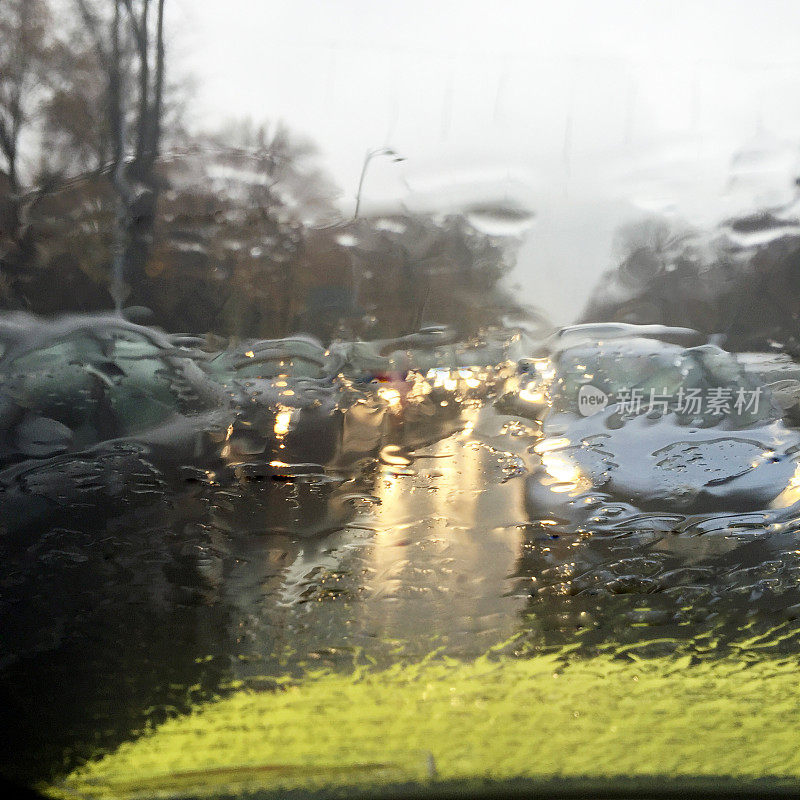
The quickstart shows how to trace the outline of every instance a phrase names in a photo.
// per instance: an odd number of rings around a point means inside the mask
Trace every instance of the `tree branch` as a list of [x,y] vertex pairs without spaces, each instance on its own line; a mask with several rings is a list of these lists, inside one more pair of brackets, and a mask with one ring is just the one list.
[[161,120],[163,112],[163,99],[165,75],[164,13],[165,0],[158,0],[157,24],[156,29],[156,57],[154,87],[154,97],[152,107],[150,112],[151,116],[150,132],[146,150],[148,162],[151,167],[158,155],[161,135]]
[[137,19],[133,5],[133,0],[123,0],[134,35],[139,59],[139,106],[137,127],[136,155],[135,159],[137,171],[144,165],[144,157],[148,147],[150,122],[150,72],[149,49],[149,8],[150,0],[144,0],[141,15],[141,21]]
[[140,25],[135,13],[132,0],[122,0],[128,14],[130,22],[140,53],[147,50],[147,11],[150,0],[145,0],[142,25]]
[[109,73],[111,69],[111,59],[103,45],[103,38],[100,33],[100,24],[96,17],[92,12],[85,0],[75,0],[76,5],[87,29],[93,41],[93,45],[99,59],[104,69]]
[[11,162],[15,154],[13,145],[5,120],[0,119],[0,151],[1,149],[8,163],[9,170],[11,171]]

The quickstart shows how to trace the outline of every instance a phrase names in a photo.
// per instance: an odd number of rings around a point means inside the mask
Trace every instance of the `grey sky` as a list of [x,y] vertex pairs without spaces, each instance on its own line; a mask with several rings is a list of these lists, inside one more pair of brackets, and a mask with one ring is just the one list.
[[173,0],[176,58],[199,79],[195,123],[212,127],[226,117],[249,115],[258,120],[282,119],[320,144],[323,161],[351,203],[365,150],[388,143],[408,159],[400,165],[378,159],[370,166],[364,201],[387,204],[412,194],[435,196],[449,186],[525,187],[540,216],[523,249],[516,280],[560,320],[577,313],[600,270],[609,264],[611,232],[620,219],[640,209],[664,210],[709,220],[751,200],[730,194],[730,156],[742,148],[768,149],[778,155],[758,164],[751,194],[765,201],[782,197],[800,133],[800,4],[792,0],[669,0],[559,2],[448,0],[280,0]]

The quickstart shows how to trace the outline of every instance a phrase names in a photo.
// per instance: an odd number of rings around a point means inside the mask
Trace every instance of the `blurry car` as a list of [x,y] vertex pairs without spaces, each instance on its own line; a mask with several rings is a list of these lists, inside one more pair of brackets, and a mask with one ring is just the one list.
[[213,457],[215,448],[207,433],[225,430],[234,413],[225,392],[208,378],[193,359],[157,331],[108,315],[74,316],[47,321],[16,314],[0,324],[0,408],[0,465],[79,452],[110,442],[136,442],[144,445],[156,458],[177,464],[198,462]]
[[193,360],[161,333],[109,315],[66,317],[50,321],[15,314],[0,321],[0,497],[0,522],[4,530],[3,547],[11,547],[16,533],[23,536],[42,530],[49,519],[80,528],[124,515],[127,509],[165,508],[190,479],[220,465],[220,443],[237,413],[223,389],[209,379]]
[[541,437],[534,447],[535,468],[526,485],[526,503],[531,516],[558,527],[562,522],[585,529],[633,526],[645,511],[641,524],[669,528],[682,522],[685,516],[718,511],[743,512],[791,506],[799,500],[797,469],[800,435],[785,424],[765,385],[754,374],[746,372],[732,355],[712,345],[688,347],[673,342],[687,337],[685,329],[636,330],[636,326],[597,326],[567,330],[550,342],[550,354],[523,364],[521,388],[515,393],[517,413],[527,405],[529,416],[542,420]]
[[311,336],[297,335],[275,340],[249,340],[218,353],[211,354],[206,363],[207,371],[224,384],[232,379],[251,378],[267,379],[287,375],[297,378],[322,379],[326,377],[326,350],[320,342]]
[[[198,361],[210,378],[224,387],[239,413],[227,433],[221,452],[226,463],[237,468],[239,474],[259,472],[278,475],[287,470],[296,471],[302,463],[317,472],[339,461],[342,449],[343,417],[347,412],[338,387],[327,369],[325,347],[312,337],[299,335],[276,340],[251,340]],[[378,446],[376,441],[366,445],[367,452]]]

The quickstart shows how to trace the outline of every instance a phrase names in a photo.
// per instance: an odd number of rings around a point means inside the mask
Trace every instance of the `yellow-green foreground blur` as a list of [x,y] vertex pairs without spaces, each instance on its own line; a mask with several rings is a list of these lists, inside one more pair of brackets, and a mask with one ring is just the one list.
[[800,777],[800,689],[797,658],[732,658],[691,664],[689,658],[620,659],[605,655],[569,661],[545,655],[522,658],[487,656],[468,663],[433,657],[422,663],[348,675],[316,673],[302,682],[266,692],[243,690],[169,722],[80,769],[48,793],[63,796],[118,797],[219,794],[255,791],[280,794],[290,789],[320,790],[325,785],[347,787],[415,781],[430,785],[464,779],[555,778],[565,776],[595,778],[663,776],[725,777],[743,779]]

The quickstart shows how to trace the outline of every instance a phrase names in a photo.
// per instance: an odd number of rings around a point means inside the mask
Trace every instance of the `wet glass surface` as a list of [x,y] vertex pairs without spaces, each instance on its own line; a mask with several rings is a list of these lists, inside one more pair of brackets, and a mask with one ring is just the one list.
[[625,0],[483,4],[405,1],[389,13],[363,1],[260,3],[234,0],[3,0],[0,4],[0,730],[0,776],[63,799],[403,792],[556,791],[784,790],[800,780],[798,668],[800,653],[800,121],[799,9],[785,0],[721,5],[703,0],[647,8]]
[[[272,691],[281,682],[325,670],[344,673],[448,656],[468,663],[492,651],[526,659],[553,652],[570,661],[612,652],[616,658],[682,656],[705,662],[747,652],[785,657],[797,653],[800,564],[795,466],[800,438],[783,420],[761,377],[785,363],[762,357],[746,376],[736,359],[715,347],[670,344],[671,329],[650,330],[576,327],[536,342],[512,331],[484,342],[411,349],[405,341],[316,350],[311,340],[252,343],[244,353],[207,354],[116,318],[82,316],[47,324],[28,319],[22,339],[8,338],[3,375],[5,411],[3,490],[3,714],[17,735],[3,756],[3,771],[25,782],[54,777],[161,722],[235,690]],[[699,383],[707,389],[728,381],[765,392],[759,414],[730,405],[726,414],[675,408],[677,389]],[[621,386],[669,382],[676,395],[656,410],[626,408]],[[579,412],[576,364],[584,384],[611,390],[604,409]],[[548,350],[550,357],[480,363],[480,355],[510,355]]]

